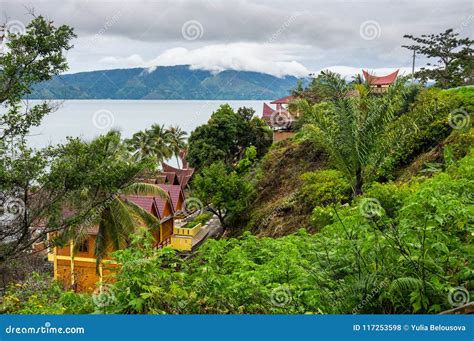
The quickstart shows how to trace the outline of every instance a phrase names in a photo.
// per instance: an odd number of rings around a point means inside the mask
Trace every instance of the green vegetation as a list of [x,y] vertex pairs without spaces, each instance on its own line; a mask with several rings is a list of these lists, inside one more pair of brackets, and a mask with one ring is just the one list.
[[[408,85],[403,77],[379,94],[357,77],[350,84],[332,72],[323,72],[306,87],[301,84],[293,93],[301,98],[290,106],[302,114],[294,137],[271,145],[271,130],[247,108],[234,109],[223,104],[206,123],[190,134],[188,160],[198,171],[192,181],[190,195],[200,200],[207,211],[184,226],[191,228],[217,215],[225,231],[216,239],[208,240],[187,258],[169,248],[157,249],[152,234],[160,221],[125,198],[128,194],[165,195],[158,187],[138,182],[143,175],[156,169],[156,163],[178,154],[185,144],[185,134],[178,128],[155,125],[125,141],[114,130],[87,143],[71,137],[66,144],[35,151],[26,147],[26,135],[52,108],[43,103],[22,114],[19,110],[19,100],[30,92],[33,85],[66,69],[63,53],[69,49],[73,33],[67,26],[55,27],[40,17],[31,23],[26,34],[9,41],[11,50],[0,57],[2,84],[13,84],[0,92],[0,101],[9,109],[1,118],[0,190],[25,204],[8,224],[1,224],[0,262],[4,263],[20,255],[28,257],[33,243],[51,231],[58,235],[51,242],[62,247],[72,239],[81,240],[90,226],[99,226],[95,254],[100,261],[108,245],[117,250],[111,255],[117,263],[112,283],[93,295],[64,291],[46,275],[18,276],[0,299],[1,313],[192,313],[207,314],[250,313],[437,313],[452,307],[449,293],[457,287],[474,290],[473,246],[474,138],[471,117],[474,106],[474,88],[442,89]],[[450,60],[419,77],[434,77],[439,88],[466,83],[466,70],[472,70],[472,61],[467,61],[471,40],[458,40],[450,29],[443,34],[413,39],[419,44],[434,43],[434,47],[407,47],[415,51]],[[30,229],[40,223],[47,225],[38,236],[31,236]]]
[[185,141],[187,133],[183,131],[178,127],[170,127],[167,129],[162,125],[155,124],[149,129],[135,133],[131,138],[125,141],[128,149],[133,155],[136,160],[140,160],[144,158],[150,158],[156,161],[156,166],[173,156],[175,157],[179,166],[179,154],[186,146],[186,141]]
[[209,221],[213,214],[210,212],[207,212],[200,214],[197,216],[191,221],[187,223],[182,227],[186,228],[192,228],[200,224],[204,225],[205,224]]
[[421,37],[415,37],[411,35],[403,36],[412,40],[415,44],[402,46],[417,53],[436,60],[436,63],[427,63],[428,68],[422,67],[420,71],[416,72],[415,76],[425,82],[430,79],[436,81],[435,85],[444,89],[469,84],[473,84],[474,80],[473,77],[474,67],[473,54],[474,50],[471,47],[474,41],[469,38],[459,38],[459,34],[452,29],[447,29],[446,31],[439,34],[422,35]]
[[236,112],[227,104],[221,106],[217,111],[213,113],[207,124],[202,125],[196,128],[191,134],[189,140],[189,152],[187,157],[190,165],[199,169],[218,161],[224,162],[226,166],[231,167],[235,165],[244,157],[246,148],[253,146],[256,148],[258,157],[263,156],[266,152],[271,144],[272,139],[270,130],[261,119],[254,117],[254,110],[249,108],[241,107]]
[[[115,296],[106,311],[116,313],[364,313],[434,313],[450,308],[447,298],[450,289],[462,285],[471,290],[474,274],[472,263],[473,206],[468,197],[474,190],[474,149],[468,156],[431,178],[421,178],[400,186],[379,184],[348,206],[333,206],[336,220],[312,236],[303,230],[293,235],[277,239],[255,237],[248,233],[241,237],[207,242],[191,261],[183,261],[170,249],[155,249],[149,236],[137,235],[132,247],[115,253],[117,261],[123,264],[117,274],[116,283],[108,289]],[[377,199],[375,206],[366,205],[367,200]],[[52,305],[61,304],[60,299]]]
[[205,206],[209,206],[209,210],[218,217],[224,229],[230,226],[230,222],[235,221],[236,218],[241,216],[248,207],[253,191],[251,184],[246,179],[239,175],[233,170],[229,171],[222,162],[217,162],[202,171],[202,173],[197,175],[193,182],[193,194],[202,201]]

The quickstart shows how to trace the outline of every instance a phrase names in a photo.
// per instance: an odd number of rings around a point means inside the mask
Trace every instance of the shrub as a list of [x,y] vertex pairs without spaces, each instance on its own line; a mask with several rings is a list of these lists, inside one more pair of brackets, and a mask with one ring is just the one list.
[[32,275],[23,281],[12,285],[7,289],[6,294],[0,299],[0,312],[7,314],[81,314],[94,312],[94,308],[91,296],[88,294],[77,294],[71,291],[63,291],[61,285],[55,281],[51,279],[49,275],[32,273]]
[[302,180],[304,181],[299,194],[299,201],[305,204],[313,207],[318,206],[324,206],[333,203],[343,203],[349,200],[351,193],[351,188],[341,171],[329,169],[330,170],[324,170],[313,172],[307,172],[302,175]]

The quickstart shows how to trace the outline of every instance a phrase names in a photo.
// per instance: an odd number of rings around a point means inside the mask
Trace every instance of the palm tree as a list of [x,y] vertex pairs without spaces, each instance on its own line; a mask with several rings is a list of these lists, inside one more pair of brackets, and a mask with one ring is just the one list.
[[[107,135],[99,137],[89,143],[73,141],[76,147],[72,149],[76,158],[82,152],[89,155],[82,158],[89,162],[100,162],[106,170],[108,177],[105,176],[97,179],[100,175],[91,174],[92,179],[86,178],[81,186],[76,188],[74,194],[68,197],[61,205],[76,213],[70,218],[73,222],[64,232],[61,236],[64,241],[73,240],[77,248],[87,236],[89,228],[99,226],[95,244],[95,255],[98,267],[101,261],[109,251],[123,248],[128,245],[131,234],[139,227],[143,227],[153,230],[160,227],[160,220],[156,217],[127,198],[127,196],[157,196],[169,201],[168,193],[154,184],[134,182],[138,175],[147,168],[147,161],[142,165],[139,161],[133,160],[126,147],[130,148],[130,141],[126,144],[121,141],[119,132],[111,131]],[[144,138],[143,134],[136,134],[132,140],[139,141]],[[70,155],[66,154],[64,161],[68,160]],[[145,151],[144,146],[141,151]]]
[[126,140],[127,148],[132,154],[135,160],[140,160],[146,157],[154,157],[153,144],[149,135],[145,131],[141,131],[134,134],[131,139]]
[[173,153],[169,145],[170,138],[168,132],[163,125],[153,124],[150,129],[146,131],[149,136],[152,143],[152,149],[155,157],[158,163],[159,163],[170,158]]
[[398,81],[390,86],[386,93],[379,95],[372,94],[368,84],[354,85],[360,95],[354,97],[347,94],[352,89],[340,75],[328,73],[321,76],[324,87],[330,96],[327,100],[319,104],[311,105],[305,100],[299,100],[295,104],[300,111],[304,112],[309,122],[317,127],[324,144],[337,168],[344,173],[351,184],[355,196],[361,194],[365,178],[370,178],[370,172],[377,168],[391,149],[395,146],[400,139],[403,129],[388,129],[389,125],[395,118],[403,103],[403,96],[406,91],[403,83]]
[[108,202],[108,206],[103,209],[99,219],[99,228],[96,240],[94,253],[98,265],[110,249],[116,250],[124,248],[128,245],[131,235],[138,227],[145,227],[151,230],[159,229],[160,225],[160,220],[150,213],[126,198],[127,195],[158,196],[167,200],[169,199],[167,193],[162,189],[156,185],[145,183],[135,183],[128,186],[121,191],[122,195],[114,195]]
[[168,133],[169,147],[171,150],[176,159],[178,167],[180,167],[179,160],[179,154],[186,146],[186,141],[187,133],[184,131],[178,126],[172,126],[168,128]]

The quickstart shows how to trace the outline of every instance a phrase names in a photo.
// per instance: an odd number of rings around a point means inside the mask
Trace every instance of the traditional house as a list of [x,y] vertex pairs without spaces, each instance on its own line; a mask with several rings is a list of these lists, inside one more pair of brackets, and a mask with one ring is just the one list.
[[[168,199],[152,196],[124,196],[123,198],[139,206],[156,217],[160,220],[160,228],[153,232],[157,247],[169,246],[179,251],[190,251],[206,238],[208,231],[199,224],[190,228],[183,226],[183,218],[187,215],[184,190],[194,172],[183,159],[183,169],[173,167],[163,162],[163,170],[160,174],[150,175],[145,179],[139,181],[155,184],[167,192]],[[68,288],[72,288],[77,291],[91,291],[95,289],[96,283],[105,281],[108,274],[112,268],[118,266],[109,261],[99,264],[99,273],[96,272],[96,259],[94,255],[94,248],[99,228],[95,227],[87,230],[87,236],[82,244],[77,247],[72,242],[65,247],[55,247],[48,250],[48,259],[54,263],[54,277],[61,282]],[[109,252],[115,251],[111,248]]]
[[263,109],[262,119],[272,128],[273,132],[273,142],[281,141],[290,137],[294,135],[293,126],[294,123],[298,117],[298,113],[290,113],[288,106],[291,101],[294,100],[294,96],[288,96],[275,100],[269,103],[275,105],[275,109],[264,102]]
[[373,93],[381,93],[385,92],[390,85],[396,80],[399,71],[398,69],[392,73],[385,76],[377,76],[370,74],[366,70],[362,70],[365,79],[370,85]]
[[[169,181],[167,182],[170,184],[178,184],[183,188],[181,189],[185,189],[189,181],[194,173],[194,168],[177,168],[163,162],[162,164],[163,174],[166,174],[168,177],[168,174],[174,173],[177,179],[177,183]],[[186,166],[188,166],[187,164],[186,162]]]

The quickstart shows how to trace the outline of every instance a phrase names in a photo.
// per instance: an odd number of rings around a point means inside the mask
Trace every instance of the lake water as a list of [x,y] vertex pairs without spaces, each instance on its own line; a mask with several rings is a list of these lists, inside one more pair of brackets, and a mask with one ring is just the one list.
[[[222,104],[227,103],[236,109],[242,106],[252,107],[256,111],[256,115],[260,116],[262,112],[263,101],[228,101],[220,100],[216,101],[194,100],[66,100],[54,102],[59,104],[58,110],[45,117],[40,126],[32,129],[29,138],[29,144],[34,147],[40,147],[65,142],[67,136],[80,137],[89,140],[114,128],[120,130],[124,138],[130,137],[136,132],[148,128],[153,124],[162,124],[166,126],[177,125],[189,133],[198,126],[207,122],[213,112]],[[38,101],[31,101],[33,104]]]

